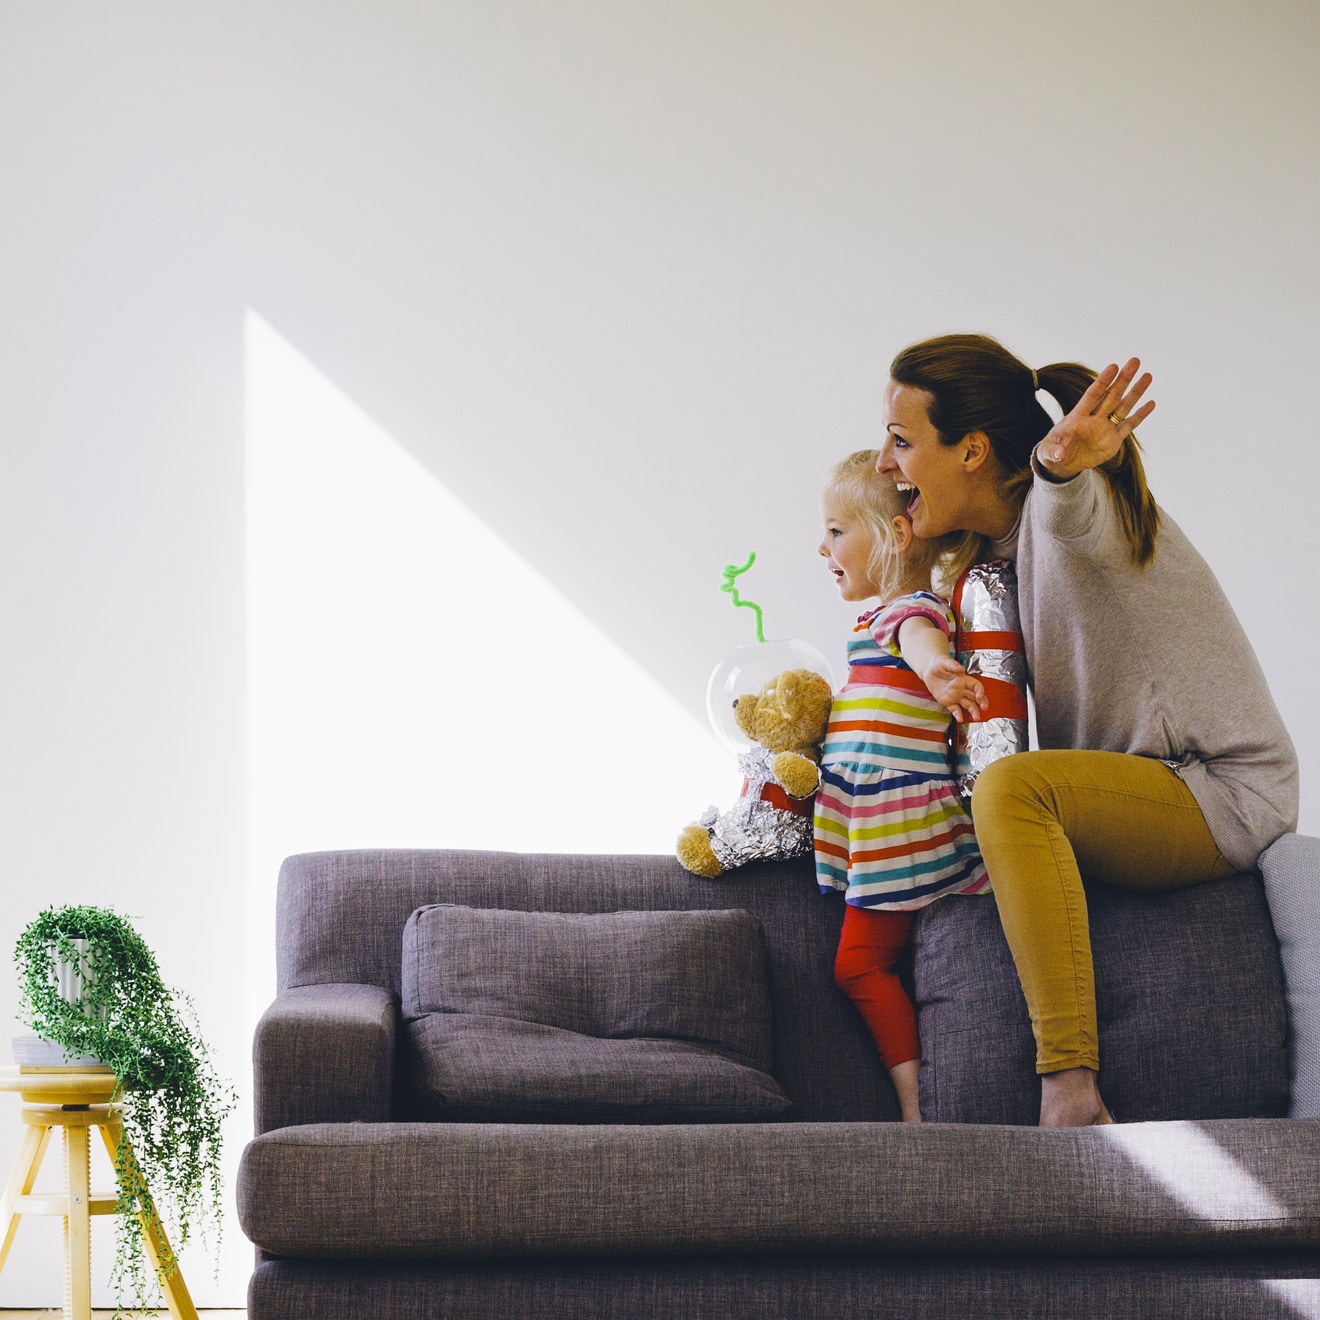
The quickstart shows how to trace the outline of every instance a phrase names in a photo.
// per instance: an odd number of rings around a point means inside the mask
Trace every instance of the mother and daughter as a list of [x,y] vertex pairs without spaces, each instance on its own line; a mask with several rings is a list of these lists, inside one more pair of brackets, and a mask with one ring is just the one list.
[[[1096,374],[1073,362],[1031,369],[988,336],[951,334],[912,345],[891,363],[881,447],[852,455],[831,472],[821,506],[825,532],[820,548],[846,601],[878,600],[859,621],[826,738],[815,824],[817,876],[823,890],[844,889],[847,905],[834,975],[863,1014],[896,1087],[905,1120],[917,1120],[919,1051],[913,1008],[895,973],[917,909],[943,896],[993,890],[1036,1034],[1043,1127],[1112,1122],[1096,1085],[1099,1047],[1083,871],[1134,891],[1172,889],[1253,869],[1259,852],[1297,824],[1298,770],[1295,753],[1250,644],[1210,569],[1148,491],[1133,431],[1154,409],[1136,359]],[[950,721],[980,718],[987,695],[951,654],[952,616],[941,595],[973,561],[1013,561],[1040,748],[991,762],[975,780],[971,819],[962,805],[944,748]],[[1040,390],[1052,395],[1064,415],[1055,424],[1038,400]]]

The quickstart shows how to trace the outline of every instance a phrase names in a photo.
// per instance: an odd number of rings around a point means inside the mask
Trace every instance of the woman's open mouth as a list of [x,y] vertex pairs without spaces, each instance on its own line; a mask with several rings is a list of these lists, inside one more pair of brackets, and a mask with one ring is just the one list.
[[909,516],[913,514],[919,505],[921,498],[921,492],[913,483],[899,480],[894,483],[898,491],[909,494],[906,510]]

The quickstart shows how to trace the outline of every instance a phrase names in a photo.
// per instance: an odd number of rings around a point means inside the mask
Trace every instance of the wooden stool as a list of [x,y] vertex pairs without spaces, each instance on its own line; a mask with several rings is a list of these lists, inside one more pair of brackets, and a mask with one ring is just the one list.
[[[90,1128],[98,1128],[113,1165],[123,1132],[119,1116],[110,1103],[117,1081],[110,1071],[22,1071],[17,1067],[0,1067],[0,1090],[17,1091],[28,1105],[21,1117],[29,1128],[0,1203],[0,1224],[5,1232],[0,1248],[0,1270],[5,1263],[21,1215],[62,1216],[64,1223],[64,1320],[91,1320],[89,1216],[115,1213],[118,1196],[112,1193],[92,1193],[89,1186]],[[137,1216],[148,1258],[160,1282],[171,1316],[178,1320],[199,1320],[183,1278],[131,1149],[126,1144],[119,1176],[123,1190],[137,1202]],[[66,1177],[63,1195],[33,1195],[32,1190],[54,1129],[63,1129]]]

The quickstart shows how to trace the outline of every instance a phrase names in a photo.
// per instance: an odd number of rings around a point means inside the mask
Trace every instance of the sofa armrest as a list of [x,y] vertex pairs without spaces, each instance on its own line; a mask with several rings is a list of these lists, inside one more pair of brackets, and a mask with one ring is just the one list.
[[1287,833],[1270,846],[1259,859],[1268,905],[1280,948],[1287,1004],[1291,1095],[1290,1118],[1320,1117],[1320,839]]
[[283,1127],[313,1123],[380,1122],[391,1119],[397,1010],[393,995],[380,987],[355,984],[320,984],[284,990],[261,1017],[253,1037],[254,1124],[257,1134]]

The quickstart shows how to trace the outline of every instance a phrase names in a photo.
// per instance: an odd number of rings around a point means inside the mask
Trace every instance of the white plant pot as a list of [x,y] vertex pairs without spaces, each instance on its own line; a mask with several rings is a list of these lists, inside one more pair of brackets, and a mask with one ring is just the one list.
[[[107,1016],[106,1008],[87,1001],[86,994],[95,980],[95,962],[86,939],[73,939],[72,943],[78,955],[72,960],[55,959],[50,972],[50,980],[65,1001],[79,1006],[86,1017],[103,1021]],[[67,1053],[64,1046],[36,1035],[12,1038],[14,1062],[19,1066],[38,1067],[106,1067],[102,1060],[92,1055]],[[56,948],[53,944],[50,948],[53,957]]]
[[[84,939],[72,939],[71,943],[77,952],[76,960],[56,960],[51,971],[51,979],[61,997],[67,1002],[80,1005],[84,1016],[104,1020],[107,1015],[105,1008],[86,1001],[86,995],[95,982],[95,961],[91,953],[90,942]],[[56,946],[51,946],[52,955]]]

